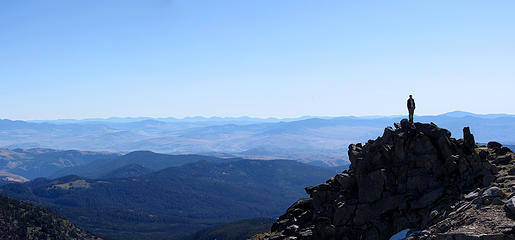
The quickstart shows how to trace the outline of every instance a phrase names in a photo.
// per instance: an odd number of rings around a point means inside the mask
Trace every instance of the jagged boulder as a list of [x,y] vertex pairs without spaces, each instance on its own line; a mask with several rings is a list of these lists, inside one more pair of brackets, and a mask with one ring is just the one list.
[[[495,142],[488,143],[488,147],[477,146],[468,126],[463,129],[463,139],[452,138],[450,132],[433,124],[417,123],[412,124],[405,119],[399,123],[394,123],[395,129],[387,126],[382,136],[365,144],[350,144],[348,153],[351,164],[349,170],[336,175],[323,184],[305,188],[310,198],[298,200],[274,225],[269,239],[354,239],[383,240],[404,229],[419,229],[418,235],[413,235],[410,239],[432,239],[440,235],[444,239],[469,239],[467,234],[457,237],[445,234],[467,224],[481,217],[474,209],[487,209],[488,215],[496,217],[497,225],[490,223],[490,230],[499,236],[513,238],[515,233],[513,219],[507,217],[513,210],[513,196],[505,205],[503,199],[513,194],[515,177],[503,179],[498,174],[509,175],[509,167],[512,162],[512,151]],[[472,239],[477,239],[469,232]]]

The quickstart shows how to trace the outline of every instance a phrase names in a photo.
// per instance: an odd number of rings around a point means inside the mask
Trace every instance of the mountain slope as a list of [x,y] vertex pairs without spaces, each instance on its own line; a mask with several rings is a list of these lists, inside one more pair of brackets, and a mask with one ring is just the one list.
[[0,239],[23,240],[51,239],[60,240],[99,240],[101,239],[77,227],[69,221],[48,210],[33,205],[28,203],[22,202],[12,199],[0,195]]
[[92,178],[96,178],[104,176],[110,172],[128,165],[135,164],[153,171],[160,170],[170,167],[180,166],[185,164],[199,161],[220,162],[227,162],[235,159],[227,159],[198,155],[173,155],[156,153],[149,151],[136,151],[111,159],[103,159],[89,163],[84,165],[61,169],[52,174],[51,177],[60,177],[68,175],[77,175]]
[[316,167],[288,160],[241,160],[217,164],[205,161],[196,162],[178,167],[173,167],[138,177],[96,180],[83,178],[76,176],[69,176],[53,180],[39,179],[23,184],[8,184],[0,188],[1,193],[20,199],[33,201],[50,208],[67,217],[84,228],[112,239],[149,238],[156,239],[179,238],[203,228],[243,219],[277,216],[283,208],[299,197],[303,196],[302,186],[318,183],[337,172],[333,169]]
[[16,182],[25,182],[29,181],[29,180],[21,176],[4,171],[0,171],[0,185]]
[[117,157],[119,154],[99,152],[90,152],[71,150],[64,151],[49,149],[42,149],[37,148],[33,149],[0,149],[0,170],[21,176],[29,179],[33,179],[39,177],[47,177],[59,169],[87,164],[96,160],[104,160]]
[[108,172],[100,176],[100,178],[123,178],[139,176],[153,172],[153,170],[142,166],[137,164],[129,164],[127,165],[126,165]]
[[269,218],[258,218],[256,219],[251,219],[238,221],[226,224],[219,226],[212,227],[204,229],[186,238],[186,240],[211,240],[215,239],[232,240],[240,240],[247,239],[257,234],[268,230],[271,226],[275,219]]

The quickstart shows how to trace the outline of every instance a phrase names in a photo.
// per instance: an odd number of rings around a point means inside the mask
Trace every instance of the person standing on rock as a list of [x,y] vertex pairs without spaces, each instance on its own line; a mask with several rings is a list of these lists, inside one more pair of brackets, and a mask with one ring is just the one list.
[[409,95],[409,99],[407,101],[407,106],[409,114],[409,122],[412,123],[413,123],[413,118],[415,107],[415,102],[413,98],[412,99],[412,95]]

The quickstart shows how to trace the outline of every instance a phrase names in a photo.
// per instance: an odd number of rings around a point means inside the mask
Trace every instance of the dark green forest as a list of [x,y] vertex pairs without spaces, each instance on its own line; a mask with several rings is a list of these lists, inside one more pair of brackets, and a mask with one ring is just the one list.
[[72,175],[52,180],[42,178],[23,184],[10,184],[0,187],[0,193],[19,199],[27,200],[51,209],[64,216],[86,229],[109,239],[182,239],[188,235],[205,228],[249,218],[269,218],[276,217],[297,199],[305,195],[303,187],[321,183],[335,174],[338,170],[328,168],[316,167],[292,161],[284,160],[261,161],[257,160],[242,160],[233,162],[219,163],[201,161],[177,167],[172,167],[152,173],[136,177],[108,179],[90,179]]

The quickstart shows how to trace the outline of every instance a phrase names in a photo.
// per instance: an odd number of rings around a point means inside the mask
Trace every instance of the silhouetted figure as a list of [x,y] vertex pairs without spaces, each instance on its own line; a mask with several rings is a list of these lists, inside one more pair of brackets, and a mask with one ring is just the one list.
[[409,114],[409,122],[412,123],[413,123],[413,118],[415,107],[415,102],[413,98],[412,99],[412,95],[409,95],[409,99],[407,101],[407,106]]

